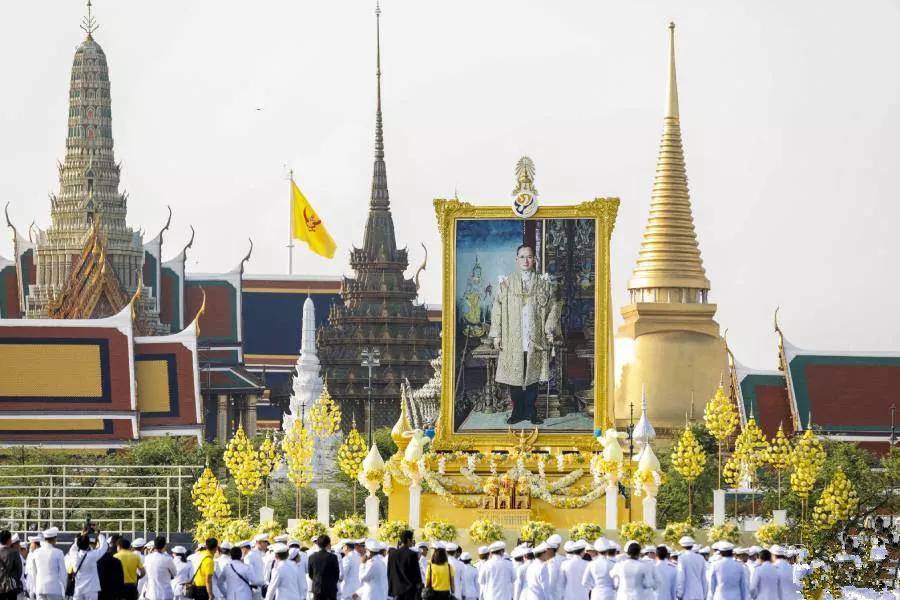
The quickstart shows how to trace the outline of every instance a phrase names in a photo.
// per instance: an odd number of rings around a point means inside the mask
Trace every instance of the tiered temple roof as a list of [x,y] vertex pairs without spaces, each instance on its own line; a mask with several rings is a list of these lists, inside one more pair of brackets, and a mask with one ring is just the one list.
[[350,265],[356,276],[343,279],[341,286],[342,305],[332,305],[327,325],[319,329],[317,343],[324,376],[332,396],[342,407],[346,428],[354,415],[360,425],[365,423],[368,379],[368,369],[361,366],[361,352],[364,348],[379,349],[381,365],[374,369],[372,382],[373,422],[376,427],[393,425],[399,413],[401,385],[407,378],[415,388],[423,384],[433,375],[429,361],[437,356],[439,345],[438,327],[430,322],[425,305],[416,304],[417,291],[415,282],[404,275],[409,264],[406,249],[398,249],[390,206],[385,163],[381,95],[380,38],[380,11],[376,9],[377,25],[377,98],[374,166],[368,216],[362,248],[354,248],[350,254]]

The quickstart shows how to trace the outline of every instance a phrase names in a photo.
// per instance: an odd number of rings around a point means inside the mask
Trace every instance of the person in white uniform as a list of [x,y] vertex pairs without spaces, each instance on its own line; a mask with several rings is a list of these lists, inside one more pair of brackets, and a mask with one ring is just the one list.
[[790,600],[782,598],[780,591],[778,570],[772,562],[772,556],[770,550],[762,549],[759,554],[759,564],[754,568],[750,578],[749,589],[750,596],[755,600]]
[[463,571],[461,595],[462,600],[478,600],[480,595],[478,587],[478,571],[471,563],[471,555],[467,552],[463,552],[460,557],[460,561],[463,567]]
[[727,541],[719,541],[712,547],[719,552],[719,558],[711,565],[710,572],[709,594],[712,600],[749,600],[749,585],[747,577],[747,571],[742,563],[734,559],[733,553],[735,545]]
[[549,593],[548,600],[563,600],[562,595],[562,586],[560,585],[561,567],[565,559],[559,552],[560,547],[563,543],[561,536],[557,534],[553,534],[545,542],[550,552],[550,559],[548,559],[549,587]]
[[159,536],[153,540],[153,551],[144,559],[144,567],[147,581],[142,596],[148,600],[173,600],[174,594],[172,587],[172,582],[178,572],[171,556],[165,552],[167,542],[165,537]]
[[422,581],[426,580],[425,579],[425,574],[428,564],[428,544],[425,542],[420,542],[416,544],[416,548],[419,554],[419,566],[420,568]]
[[388,588],[387,566],[383,554],[387,547],[376,540],[366,540],[365,545],[366,554],[361,558],[360,573],[360,587],[358,593],[359,600],[387,600]]
[[255,547],[250,550],[243,558],[243,562],[249,566],[253,571],[254,575],[254,579],[261,581],[265,581],[266,577],[266,570],[264,564],[264,558],[268,552],[269,542],[268,534],[258,534],[253,540]]
[[677,564],[676,597],[680,600],[706,600],[707,594],[706,562],[702,556],[693,550],[698,546],[691,536],[683,536],[679,541],[679,545],[685,549],[679,555]]
[[186,600],[185,589],[185,584],[190,583],[194,576],[193,565],[186,560],[187,550],[185,547],[179,545],[172,548],[173,558],[176,574],[171,583],[175,600]]
[[599,538],[593,546],[598,555],[589,564],[583,575],[582,583],[585,588],[590,591],[590,600],[613,600],[616,594],[610,574],[615,564],[614,558],[616,551],[615,545],[605,538]]
[[231,559],[222,572],[222,586],[225,595],[223,600],[251,600],[255,589],[260,588],[263,582],[257,578],[252,568],[241,560],[243,551],[239,545],[231,549],[229,553]]
[[657,600],[676,600],[676,590],[677,566],[669,558],[669,550],[667,546],[662,545],[657,547],[656,552],[656,561],[653,568],[656,582],[656,596]]
[[[527,550],[525,546],[521,545],[514,548],[510,554],[513,561],[514,571],[514,577],[513,600],[519,600],[525,584],[525,575],[529,561],[525,560],[526,552],[532,552],[532,548]],[[533,554],[528,555],[533,559]]]
[[462,563],[458,557],[461,553],[459,546],[455,543],[451,542],[444,542],[444,547],[448,556],[448,560],[453,572],[455,594],[458,598],[461,593],[463,582],[463,573],[464,569]]
[[79,600],[96,600],[100,591],[100,582],[97,567],[97,562],[108,550],[108,543],[105,535],[100,534],[97,540],[97,547],[92,549],[90,539],[87,534],[81,534],[71,546],[66,561],[68,571],[75,574],[75,588],[74,599]]
[[364,546],[358,545],[356,540],[344,539],[340,545],[344,553],[341,559],[341,569],[343,573],[343,579],[340,585],[340,596],[345,600],[351,600],[361,585],[360,578],[361,556],[360,549],[365,552]]
[[525,581],[520,600],[551,600],[549,565],[555,555],[547,543],[542,543],[533,549],[534,559],[528,566],[525,573]]
[[276,559],[266,594],[266,600],[297,600],[301,597],[298,582],[298,574],[296,564],[288,559],[289,549],[284,543],[276,543],[272,549]]
[[231,551],[234,547],[230,542],[224,541],[219,544],[214,561],[215,565],[215,574],[213,578],[214,591],[215,597],[224,597],[224,570],[231,561]]
[[504,557],[506,542],[496,541],[488,546],[490,557],[479,575],[479,586],[483,600],[512,600],[515,575],[512,563]]
[[792,566],[787,559],[787,550],[781,546],[776,544],[768,548],[774,559],[774,566],[778,575],[779,593],[782,600],[794,600],[798,595],[798,591],[793,582],[793,570]]
[[617,562],[610,573],[616,593],[617,600],[653,600],[655,580],[651,563],[639,560],[641,548],[637,542],[631,540],[625,544],[625,558]]
[[59,530],[55,526],[43,531],[43,540],[39,549],[34,552],[34,559],[32,563],[33,572],[29,572],[29,578],[32,579],[34,592],[37,600],[62,600],[65,594],[67,579],[67,574],[63,552],[55,546]]
[[589,563],[582,558],[586,549],[585,541],[569,541],[564,546],[567,556],[560,568],[560,578],[561,592],[566,600],[588,600],[588,589],[583,582],[584,575]]

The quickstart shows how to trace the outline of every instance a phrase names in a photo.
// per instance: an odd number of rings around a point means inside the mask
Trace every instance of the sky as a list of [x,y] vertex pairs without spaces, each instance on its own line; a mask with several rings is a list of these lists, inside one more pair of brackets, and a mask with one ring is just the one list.
[[[887,0],[841,1],[637,0],[628,2],[509,0],[384,0],[382,20],[383,92],[387,173],[398,242],[410,248],[410,275],[421,262],[424,242],[433,257],[421,288],[424,302],[440,303],[439,241],[431,199],[454,196],[475,204],[508,204],[518,157],[532,157],[542,204],[568,204],[613,195],[622,199],[611,250],[613,304],[622,306],[646,221],[665,102],[668,21],[676,21],[681,122],[696,229],[720,324],[739,362],[758,368],[776,368],[777,348],[771,322],[777,306],[782,328],[793,344],[809,349],[900,350],[900,321],[894,312],[900,292],[897,179],[900,84],[896,59],[900,54],[900,4]],[[129,192],[129,224],[153,237],[165,222],[167,204],[175,213],[163,252],[166,260],[180,251],[193,224],[198,234],[188,260],[188,272],[220,272],[237,266],[252,237],[255,246],[248,273],[286,274],[289,168],[339,245],[332,262],[297,247],[294,272],[319,276],[348,273],[347,252],[361,243],[372,173],[375,90],[374,1],[95,0],[93,9],[110,69],[116,159],[123,163],[121,187]],[[5,32],[0,41],[6,83],[0,99],[0,199],[22,232],[32,222],[49,225],[49,193],[58,189],[56,162],[64,157],[69,75],[85,8],[80,0],[30,0],[5,6]],[[0,255],[12,256],[11,235],[0,235]]]

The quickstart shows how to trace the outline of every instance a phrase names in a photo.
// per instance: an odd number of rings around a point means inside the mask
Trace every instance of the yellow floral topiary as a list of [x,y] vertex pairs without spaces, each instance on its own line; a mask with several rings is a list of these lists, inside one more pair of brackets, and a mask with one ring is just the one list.
[[239,425],[234,437],[230,440],[223,455],[225,462],[238,490],[242,495],[249,496],[258,490],[262,482],[260,474],[260,466],[257,452],[245,434],[243,428]]
[[791,464],[791,456],[793,449],[791,442],[784,433],[783,425],[780,425],[778,430],[775,436],[771,442],[766,457],[766,461],[771,468],[776,472],[777,478],[778,508],[781,509],[782,487],[782,476],[784,472]]
[[791,455],[791,464],[793,468],[790,478],[792,491],[801,499],[801,520],[805,519],[808,498],[813,489],[820,470],[826,459],[826,453],[820,440],[813,434],[812,430],[807,429],[797,442]]
[[251,539],[256,533],[256,528],[253,527],[247,519],[231,519],[224,522],[221,529],[221,540],[236,543],[242,541]]
[[209,467],[206,467],[192,487],[192,499],[195,506],[203,513],[207,506],[215,491],[219,486],[219,481]]
[[521,527],[519,536],[521,540],[531,542],[536,545],[548,539],[555,532],[555,528],[551,523],[543,521],[528,521]]
[[271,473],[278,469],[281,463],[281,456],[271,436],[267,433],[265,438],[260,445],[258,452],[258,456],[260,476],[264,478],[268,477]]
[[489,544],[504,538],[503,530],[501,526],[495,521],[487,519],[474,520],[468,530],[469,536],[472,542],[481,545]]
[[451,542],[455,542],[458,534],[455,526],[445,521],[433,521],[426,523],[422,531],[422,539],[427,540],[438,540]]
[[363,519],[357,515],[352,515],[336,521],[332,527],[332,532],[335,537],[340,538],[361,538],[368,535],[368,527]]
[[787,544],[789,539],[790,527],[772,522],[766,523],[760,526],[755,533],[756,538],[759,543],[765,546],[770,546],[774,544]]
[[313,433],[316,437],[323,438],[329,437],[339,431],[342,416],[340,409],[331,397],[326,385],[317,401],[309,411],[309,423]]
[[653,543],[656,533],[654,529],[647,524],[641,521],[629,522],[622,525],[620,529],[620,536],[623,544],[628,541],[635,541],[639,543],[641,547]]
[[300,419],[295,419],[291,428],[282,441],[282,445],[288,469],[288,478],[299,490],[313,480],[312,460],[314,452],[314,441]]
[[702,472],[706,464],[707,458],[697,439],[690,428],[686,428],[681,435],[671,455],[672,466],[685,480],[688,484],[688,506],[689,520],[692,515],[692,484]]
[[673,546],[678,544],[678,542],[682,537],[687,536],[693,537],[695,531],[690,522],[669,522],[666,526],[663,533],[663,538],[665,542]]
[[845,521],[855,515],[859,505],[859,500],[856,490],[852,483],[839,468],[830,482],[823,491],[813,510],[813,521],[817,529],[824,530],[829,529],[841,521]]
[[396,546],[399,542],[401,533],[404,531],[409,529],[409,525],[406,521],[398,520],[392,521],[385,521],[381,523],[377,530],[377,539],[387,543],[392,546]]
[[356,480],[361,469],[362,463],[368,453],[368,449],[366,443],[356,428],[354,424],[338,451],[338,465],[342,472],[352,480]]
[[289,532],[290,536],[304,544],[310,544],[316,540],[319,536],[327,534],[327,530],[326,526],[316,519],[299,519],[294,527]]
[[704,411],[704,422],[707,429],[717,442],[718,448],[718,470],[719,485],[721,489],[723,447],[738,425],[739,418],[734,404],[725,392],[724,387],[720,384],[714,396],[706,405]]
[[605,535],[605,527],[598,523],[587,522],[575,524],[570,530],[569,535],[570,539],[577,540],[584,540],[592,543]]
[[740,541],[740,537],[741,533],[738,525],[732,522],[727,522],[721,525],[710,527],[708,534],[708,540],[712,543],[724,540],[736,544]]
[[231,508],[225,496],[224,491],[221,486],[217,486],[207,503],[205,509],[201,509],[201,513],[205,520],[222,521],[229,518],[231,514]]

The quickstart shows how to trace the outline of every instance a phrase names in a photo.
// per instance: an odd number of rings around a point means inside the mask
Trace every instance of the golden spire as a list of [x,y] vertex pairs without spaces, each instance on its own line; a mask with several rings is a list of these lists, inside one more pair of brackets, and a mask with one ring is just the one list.
[[[693,222],[681,136],[675,62],[674,23],[669,23],[670,34],[667,97],[663,130],[651,200],[650,213],[636,266],[628,286],[630,290],[670,288],[678,288],[692,290],[707,290],[711,287],[703,267]],[[705,294],[700,301],[695,295],[650,299],[633,297],[633,302],[705,302]]]

